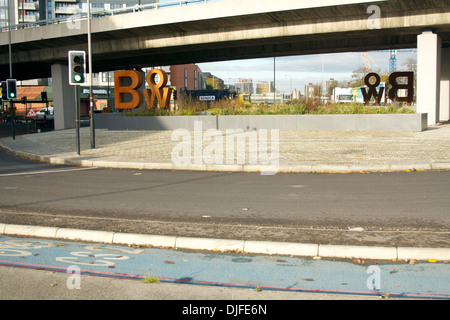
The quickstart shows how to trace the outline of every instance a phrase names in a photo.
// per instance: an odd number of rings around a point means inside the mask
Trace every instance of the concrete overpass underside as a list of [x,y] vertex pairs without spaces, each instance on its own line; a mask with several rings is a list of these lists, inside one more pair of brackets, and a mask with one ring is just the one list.
[[[92,19],[93,72],[153,66],[296,55],[417,47],[417,36],[425,30],[431,29],[440,36],[444,46],[450,46],[450,1],[415,0],[361,1],[344,0],[336,1],[311,1],[316,7],[311,7],[303,1],[289,0],[285,1],[226,0],[218,2],[167,9],[151,10]],[[30,29],[12,31],[13,77],[20,80],[51,77],[51,64],[66,64],[68,50],[87,50],[87,20],[80,21],[43,26]],[[8,34],[0,33],[0,79],[9,77]],[[374,4],[381,8],[380,29],[368,29],[368,20],[371,16],[366,9]]]

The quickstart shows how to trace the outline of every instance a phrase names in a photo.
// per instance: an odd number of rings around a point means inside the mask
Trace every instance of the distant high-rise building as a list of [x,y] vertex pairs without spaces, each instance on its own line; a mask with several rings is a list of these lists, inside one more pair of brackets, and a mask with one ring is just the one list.
[[[18,7],[17,0],[0,0],[0,27],[7,27],[8,25],[8,17],[10,20],[11,25],[16,24],[18,11]],[[8,14],[8,8],[9,6],[10,12],[9,17]]]
[[338,87],[338,81],[334,80],[335,79],[331,79],[326,81],[326,93],[324,93],[328,96],[332,96],[333,94],[333,89],[337,87]]
[[256,88],[256,93],[259,94],[265,94],[272,93],[274,92],[274,88],[273,81],[261,81],[257,83]]
[[[40,21],[44,20],[65,18],[74,15],[87,12],[87,0],[0,0],[0,27],[7,27],[8,23],[8,5],[10,8],[10,14],[9,18],[11,25]],[[159,3],[159,0],[91,0],[91,12],[106,11],[130,7],[155,3]]]
[[237,83],[235,83],[235,87],[237,91],[243,94],[253,94],[253,83],[252,79],[238,79]]

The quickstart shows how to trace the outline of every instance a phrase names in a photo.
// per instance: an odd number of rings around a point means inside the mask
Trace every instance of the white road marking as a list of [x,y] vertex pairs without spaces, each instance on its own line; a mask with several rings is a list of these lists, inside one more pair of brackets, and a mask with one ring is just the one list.
[[68,172],[75,171],[82,171],[87,170],[98,169],[95,167],[90,167],[86,168],[78,168],[70,169],[52,170],[38,171],[24,172],[5,174],[0,174],[0,177],[14,176],[29,175],[47,174],[56,173]]

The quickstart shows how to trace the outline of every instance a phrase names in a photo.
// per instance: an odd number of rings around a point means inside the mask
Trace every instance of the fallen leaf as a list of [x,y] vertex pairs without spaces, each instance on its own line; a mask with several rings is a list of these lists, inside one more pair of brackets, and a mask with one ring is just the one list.
[[353,262],[359,264],[363,264],[366,262],[362,259],[353,259]]

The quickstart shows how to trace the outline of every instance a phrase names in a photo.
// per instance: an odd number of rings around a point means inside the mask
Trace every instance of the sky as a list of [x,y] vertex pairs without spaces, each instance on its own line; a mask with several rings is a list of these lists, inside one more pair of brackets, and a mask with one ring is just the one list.
[[[319,84],[330,79],[339,80],[351,80],[353,71],[364,66],[364,60],[360,52],[351,52],[347,53],[341,53],[280,57],[275,59],[275,83],[277,91],[281,91],[288,93],[296,89],[304,93],[304,86],[308,83]],[[206,63],[197,63],[203,72],[209,72],[223,80],[227,84],[235,84],[239,78],[246,79],[252,79],[254,84],[260,81],[274,81],[274,57],[269,58]],[[370,62],[373,70],[388,73],[389,69],[390,52],[369,52],[369,57],[374,60]],[[397,70],[401,70],[404,63],[411,58],[416,59],[416,52],[399,52],[397,58]]]
[[[332,79],[340,81],[345,80],[350,81],[353,71],[364,66],[364,61],[360,52],[349,52],[347,53],[339,53],[316,55],[312,55],[281,57],[275,59],[275,85],[277,90],[288,94],[296,89],[304,93],[304,86],[309,83],[320,84],[327,80]],[[198,65],[203,72],[208,72],[224,80],[225,84],[235,84],[239,78],[246,79],[252,79],[254,84],[260,81],[274,81],[274,57],[267,58],[206,63],[198,63]],[[371,61],[371,65],[374,71],[380,70],[386,74],[389,70],[390,51],[368,53],[374,62]],[[410,58],[416,59],[416,52],[399,52],[397,59],[397,69],[400,70],[403,64]],[[160,3],[168,2],[172,2],[175,0],[160,0]]]

